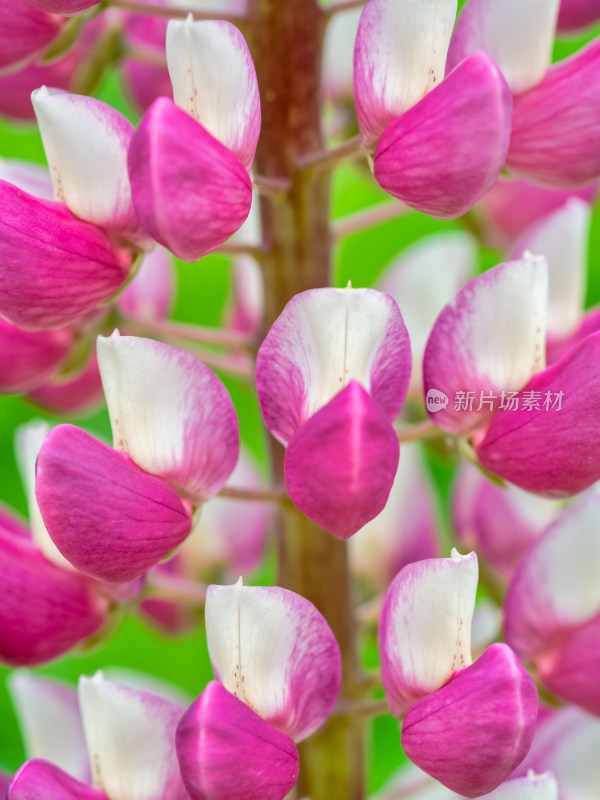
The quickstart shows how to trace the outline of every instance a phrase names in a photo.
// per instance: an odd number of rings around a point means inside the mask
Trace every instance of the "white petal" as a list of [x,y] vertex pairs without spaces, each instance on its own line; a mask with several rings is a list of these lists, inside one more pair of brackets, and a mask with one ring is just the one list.
[[247,169],[251,170],[260,128],[260,100],[254,64],[243,36],[235,26],[223,21],[206,21],[194,22],[191,15],[184,22],[172,20],[168,23],[166,48],[168,68],[173,86],[175,103],[192,116],[223,144],[238,156]]
[[92,768],[93,785],[104,791],[111,800],[163,800],[167,797],[173,800],[182,800],[187,797],[181,781],[175,749],[175,730],[184,711],[180,706],[158,697],[105,681],[100,673],[92,678],[81,677],[79,683],[80,705]]
[[541,775],[536,775],[531,773],[526,777],[508,780],[501,784],[497,789],[484,796],[490,800],[558,800],[559,796],[558,791],[558,787],[556,779],[552,773],[545,773]]
[[451,69],[466,56],[478,50],[488,53],[497,64],[514,94],[521,93],[539,83],[550,65],[552,49],[560,0],[470,0],[460,15],[449,51],[447,70]]
[[64,770],[77,779],[85,782],[89,781],[90,769],[86,745],[77,696],[75,689],[59,683],[36,676],[25,671],[16,671],[9,676],[7,683],[24,741],[27,759],[40,758],[48,761]]

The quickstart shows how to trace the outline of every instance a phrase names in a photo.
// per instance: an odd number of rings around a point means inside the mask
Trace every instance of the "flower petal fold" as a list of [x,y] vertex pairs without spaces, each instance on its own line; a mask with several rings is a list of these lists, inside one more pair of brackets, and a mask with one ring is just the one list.
[[491,188],[504,164],[509,144],[512,100],[507,84],[493,61],[483,53],[475,53],[464,61],[418,103],[389,125],[379,140],[374,154],[374,176],[384,190],[416,209],[439,219],[453,219],[465,213]]
[[399,446],[396,432],[377,404],[356,380],[352,380],[344,389],[300,427],[289,443],[285,453],[284,465],[286,486],[293,503],[309,518],[338,538],[347,539],[384,509],[390,493],[399,463]]
[[98,337],[98,359],[112,427],[115,448],[124,451],[143,469],[172,483],[195,498],[207,499],[220,491],[236,464],[239,452],[239,428],[236,413],[227,391],[217,376],[191,354],[165,344],[143,338],[114,335],[108,338]]
[[7,800],[110,800],[103,792],[89,786],[72,777],[55,765],[40,759],[33,759],[25,763],[15,775],[7,790]]
[[78,642],[95,633],[103,624],[108,604],[96,594],[88,578],[69,570],[62,569],[46,559],[28,538],[16,535],[2,526],[0,530],[0,570],[3,577],[3,589],[0,604],[0,660],[11,665],[29,666],[42,663],[65,653]]
[[453,673],[471,664],[471,623],[474,610],[478,576],[477,556],[474,552],[463,557],[454,550],[451,558],[429,559],[407,565],[398,573],[385,595],[378,634],[383,685],[392,714],[398,717],[411,705],[429,693],[438,689],[450,679]]
[[600,41],[596,39],[569,58],[552,66],[541,83],[515,98],[510,145],[506,161],[509,168],[535,182],[554,188],[572,188],[589,182],[600,175],[600,149],[598,145],[600,130]]
[[0,205],[3,211],[0,223],[0,313],[18,327],[32,331],[61,327],[72,322],[114,294],[126,278],[130,257],[117,253],[104,232],[92,225],[75,217],[61,204],[37,199],[4,181],[0,181]]
[[177,730],[176,743],[181,773],[191,800],[284,800],[297,781],[299,768],[298,752],[292,740],[260,717],[249,707],[227,691],[219,682],[213,680],[184,715]]
[[[547,265],[543,257],[533,257],[501,264],[470,281],[459,293],[453,303],[446,306],[436,321],[427,343],[423,364],[424,386],[426,394],[437,389],[448,398],[447,406],[429,411],[432,418],[439,427],[454,433],[463,433],[484,421],[494,409],[489,404],[498,403],[497,397],[503,391],[520,389],[533,375],[545,366],[545,320],[547,304]],[[464,406],[456,403],[457,392],[470,393],[472,402]]]
[[191,15],[184,21],[170,20],[167,30],[166,50],[169,72],[173,85],[175,103],[194,118],[213,136],[238,157],[247,170],[251,170],[261,125],[260,100],[255,68],[245,38],[234,25],[224,21],[194,21]]
[[138,577],[167,555],[185,539],[191,528],[191,517],[172,487],[162,479],[143,471],[126,455],[99,442],[82,430],[70,425],[60,425],[50,433],[40,451],[37,463],[36,495],[45,524],[55,544],[68,561],[83,573],[108,582],[126,582]]
[[129,151],[128,165],[136,213],[145,230],[157,241],[185,261],[193,262],[225,242],[240,228],[250,211],[252,192],[250,178],[241,161],[196,121],[167,98],[159,98],[148,109],[132,139]]
[[264,719],[297,741],[309,736],[327,719],[335,704],[341,681],[341,659],[338,644],[325,619],[311,602],[291,591],[276,587],[245,587],[241,580],[232,586],[210,586],[207,591],[206,608],[206,630],[209,653],[216,675],[223,685]]
[[542,80],[550,64],[558,11],[560,0],[470,0],[464,6],[458,19],[449,49],[446,70],[450,71],[465,58],[476,51],[485,51],[499,67],[513,93],[518,94],[530,89]]
[[324,288],[300,293],[290,300],[271,328],[260,348],[257,359],[256,374],[257,393],[267,428],[286,446],[301,424],[321,408],[353,380],[362,384],[391,422],[400,411],[408,386],[411,369],[410,345],[407,332],[396,302],[389,296],[371,289],[347,289]]
[[490,471],[526,490],[551,497],[565,497],[579,493],[600,478],[600,437],[597,421],[597,410],[600,399],[600,333],[595,333],[584,340],[546,370],[535,375],[519,393],[524,398],[531,398],[534,406],[515,410],[498,410],[494,416],[484,438],[476,448],[479,461]]
[[135,241],[144,241],[144,236],[134,211],[127,167],[127,154],[134,127],[124,116],[109,105],[91,97],[73,94],[45,86],[33,92],[32,100],[52,178],[55,199],[62,202],[77,216],[100,227],[109,229]]
[[111,800],[163,800],[167,797],[171,800],[186,800],[187,796],[181,778],[175,748],[175,732],[184,710],[181,706],[161,697],[104,680],[98,672],[93,678],[81,677],[79,681],[79,699],[92,770],[94,786],[104,791]]
[[447,51],[456,15],[457,0],[407,0],[400,5],[392,0],[370,0],[365,7],[360,19],[354,58],[354,90],[358,119],[364,147],[371,147],[390,123],[409,108],[417,103],[438,83],[442,81]]
[[449,683],[411,706],[404,719],[402,730],[402,745],[409,758],[419,767],[458,794],[473,798],[490,792],[502,783],[526,756],[532,741],[538,709],[538,696],[534,683],[509,647],[503,644],[494,644],[473,664],[455,675]]

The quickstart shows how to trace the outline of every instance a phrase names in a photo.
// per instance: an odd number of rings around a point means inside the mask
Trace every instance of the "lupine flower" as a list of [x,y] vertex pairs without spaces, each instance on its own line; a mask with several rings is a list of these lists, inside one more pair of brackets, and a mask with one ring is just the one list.
[[567,33],[584,28],[596,22],[600,17],[600,3],[596,0],[561,0],[558,21],[558,31]]
[[26,0],[0,0],[0,69],[10,68],[14,70],[23,62],[30,61],[42,52],[59,35],[64,21],[56,16],[34,7],[36,3],[31,3]]
[[581,498],[563,513],[528,550],[511,580],[505,604],[505,624],[506,640],[524,660],[534,660],[541,680],[557,695],[600,716],[600,694],[597,678],[599,665],[598,634],[600,622],[600,594],[597,577],[600,560],[600,497],[595,489]]
[[157,696],[106,681],[98,674],[93,678],[79,678],[79,701],[92,774],[91,786],[81,782],[50,762],[40,759],[29,760],[17,772],[8,789],[7,800],[37,800],[42,797],[59,797],[68,800],[148,800],[186,800],[187,795],[181,780],[174,744],[175,731],[184,709],[174,703]]
[[549,66],[560,0],[470,0],[461,11],[448,53],[447,72],[472,53],[483,50],[494,59],[509,85],[514,97],[512,128],[506,163],[509,168],[537,183],[558,188],[569,188],[587,183],[600,175],[600,159],[597,142],[600,125],[599,101],[600,97],[600,40],[595,41],[563,62]]
[[358,119],[364,147],[374,152],[374,176],[384,189],[407,204],[436,218],[449,219],[462,215],[491,188],[503,166],[509,143],[512,100],[505,81],[494,62],[485,53],[473,53],[444,78],[447,53],[457,8],[456,0],[440,2],[413,0],[399,4],[391,0],[369,0],[362,14],[356,43],[354,88]]
[[505,644],[492,644],[475,663],[471,663],[470,630],[477,583],[477,559],[474,553],[463,557],[454,550],[451,559],[431,559],[407,565],[395,578],[385,596],[379,631],[382,677],[390,709],[395,716],[405,713],[402,728],[402,745],[408,757],[426,772],[454,791],[467,797],[478,797],[498,787],[527,754],[533,735],[538,706],[535,686],[511,649]]
[[129,168],[136,212],[144,227],[157,240],[185,261],[194,261],[224,243],[243,223],[250,211],[252,194],[250,175],[260,128],[260,104],[255,70],[245,39],[234,26],[225,22],[193,22],[191,15],[186,22],[170,21],[167,32],[167,59],[176,103],[166,98],[158,98],[145,114],[132,141],[129,152]]
[[[216,376],[192,355],[169,346],[141,338],[114,336],[98,340],[98,360],[113,431],[114,448],[108,447],[72,425],[59,425],[47,438],[38,457],[36,496],[51,537],[70,563],[87,574],[110,582],[126,582],[138,577],[180,545],[191,530],[191,502],[197,505],[219,492],[237,461],[239,437],[237,419],[227,392]],[[74,502],[78,508],[77,517],[71,514]]]
[[411,363],[409,339],[399,310],[392,298],[374,290],[325,288],[304,292],[293,298],[275,322],[261,346],[257,357],[256,378],[258,397],[267,428],[286,448],[284,467],[286,486],[295,505],[311,519],[339,538],[346,539],[384,509],[398,465],[399,451],[397,438],[391,423],[400,410],[409,382]]

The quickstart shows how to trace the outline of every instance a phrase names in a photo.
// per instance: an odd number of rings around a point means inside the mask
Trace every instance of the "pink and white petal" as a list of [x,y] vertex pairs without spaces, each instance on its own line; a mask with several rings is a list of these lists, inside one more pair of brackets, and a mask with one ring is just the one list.
[[114,335],[108,338],[98,337],[98,359],[112,427],[115,448],[124,451],[143,469],[172,483],[195,498],[206,499],[218,493],[235,467],[239,450],[239,428],[236,413],[227,391],[217,376],[191,354],[165,344],[147,339]]
[[[426,772],[454,791],[469,798],[477,797],[492,791],[502,783],[526,756],[532,741],[538,709],[538,697],[535,685],[511,649],[505,644],[494,644],[472,665],[458,672],[446,685],[415,703],[407,712],[402,727],[402,745],[409,758]],[[440,751],[446,755],[441,760]]]
[[170,20],[167,28],[166,49],[167,61],[176,104],[194,118],[213,136],[239,158],[247,170],[251,171],[261,126],[260,100],[255,67],[244,37],[234,25],[224,21],[194,21],[191,13],[185,21]]
[[26,192],[41,199],[52,200],[54,195],[50,174],[47,168],[37,164],[16,159],[5,159],[0,157],[0,179],[9,182]]
[[26,0],[38,8],[44,9],[50,12],[63,15],[72,15],[98,4],[101,0]]
[[104,404],[104,397],[96,355],[94,352],[89,361],[79,372],[65,376],[56,376],[51,380],[37,387],[28,394],[28,399],[44,409],[48,410],[57,415],[63,415],[67,414],[71,417],[76,414],[87,414]]
[[110,800],[104,793],[72,777],[57,766],[41,759],[34,759],[28,761],[18,770],[8,788],[6,796],[7,800]]
[[499,487],[486,478],[479,469],[466,461],[462,464],[454,494],[453,511],[454,525],[458,539],[464,546],[473,547],[503,576],[510,577],[531,544],[557,516],[562,508],[562,503],[525,492],[515,486]]
[[119,112],[110,106],[92,97],[73,94],[44,86],[32,93],[32,100],[52,178],[55,199],[62,202],[77,216],[100,227],[109,229],[127,238],[143,242],[144,236],[134,211],[127,167],[127,153],[133,130],[131,123]]
[[62,204],[40,200],[23,192],[5,181],[0,181],[0,201],[3,211],[0,221],[0,313],[12,323],[25,330],[36,331],[62,327],[74,321],[114,294],[126,278],[130,262],[130,254],[116,251],[104,232],[98,228],[73,216]]
[[65,328],[40,332],[24,331],[0,317],[0,393],[22,393],[36,387],[50,376],[68,353],[72,339],[72,332]]
[[351,97],[353,90],[353,58],[359,23],[362,12],[361,7],[357,7],[335,13],[328,22],[323,46],[322,83],[324,95],[327,99],[337,102],[341,97]]
[[399,570],[409,563],[438,556],[440,547],[438,536],[437,501],[418,446],[408,444],[402,448],[399,465],[389,498],[383,511],[353,536],[349,542],[349,557],[354,573],[376,590],[385,591]]
[[475,53],[463,62],[416,105],[400,116],[385,129],[375,149],[374,162],[374,176],[385,191],[414,208],[438,219],[453,219],[465,213],[493,186],[504,164],[509,144],[512,100],[507,84],[493,61],[483,53]]
[[91,776],[90,767],[76,691],[67,685],[35,675],[24,670],[11,673],[8,678],[7,685],[16,714],[28,758],[44,759],[55,765],[80,781],[89,782]]
[[595,333],[584,340],[546,370],[535,375],[520,392],[520,396],[539,398],[538,410],[500,410],[495,414],[483,440],[476,446],[477,454],[482,465],[492,472],[528,491],[556,498],[571,496],[582,491],[600,478],[599,438],[596,412],[600,396],[600,373],[598,366],[600,355],[600,333]]
[[297,741],[309,736],[327,719],[335,704],[341,681],[341,657],[336,639],[325,619],[311,602],[293,592],[277,587],[245,587],[241,578],[237,584],[229,586],[209,586],[206,600],[206,631],[209,654],[216,675],[225,688],[245,703],[264,719]]
[[54,543],[69,562],[83,573],[108,582],[125,583],[138,577],[165,557],[185,539],[191,528],[191,515],[169,483],[160,478],[142,471],[128,456],[101,443],[79,428],[69,425],[60,425],[53,430],[44,442],[37,460],[36,494],[42,516]]
[[234,258],[233,269],[233,287],[234,297],[232,305],[227,315],[229,326],[234,330],[254,336],[259,334],[263,319],[265,302],[264,297],[265,293],[263,273],[258,263],[252,256],[242,255]]
[[398,573],[385,595],[378,633],[382,678],[389,706],[394,716],[399,716],[415,702],[444,685],[456,671],[471,664],[471,624],[475,603],[478,575],[477,555],[473,552],[463,557],[454,549],[451,558],[428,559],[407,565]]
[[218,681],[212,681],[183,716],[176,733],[176,747],[184,783],[192,800],[284,800],[297,781],[299,768],[298,754],[293,741],[260,717],[250,708],[230,693]]
[[167,98],[159,98],[148,109],[132,139],[129,151],[128,166],[136,214],[146,231],[157,241],[183,260],[193,262],[220,246],[238,230],[248,215],[251,206],[252,190],[249,176],[241,161],[197,122]]
[[600,613],[594,619],[566,636],[562,641],[549,651],[539,656],[535,663],[541,680],[552,692],[565,701],[576,704],[590,713],[600,716],[600,687],[598,683],[598,672],[600,665]]
[[32,59],[43,51],[60,33],[62,26],[62,19],[38,9],[25,0],[11,0],[13,1],[0,3],[0,70],[9,69],[17,69],[22,63]]
[[[426,393],[436,390],[445,394],[450,401],[445,408],[429,412],[437,426],[453,433],[464,433],[484,422],[491,412],[489,403],[481,403],[482,395],[496,394],[506,390],[518,390],[537,372],[545,366],[545,320],[547,301],[547,265],[543,257],[531,257],[522,260],[501,264],[470,281],[459,293],[453,302],[445,307],[436,321],[426,346],[423,364],[424,389]],[[471,410],[456,409],[452,402],[457,392],[473,392],[474,403]]]
[[549,300],[547,322],[547,336],[551,339],[561,339],[573,333],[579,325],[586,292],[588,244],[592,212],[590,204],[576,197],[570,197],[561,208],[545,216],[522,234],[511,250],[510,259],[522,258],[526,252],[543,255],[548,263],[548,278]]
[[133,280],[118,297],[117,304],[121,310],[135,319],[144,320],[157,320],[168,316],[174,303],[176,275],[171,257],[165,249],[159,246],[151,252],[145,255],[138,272]]
[[506,640],[524,660],[529,660],[557,642],[569,630],[588,622],[600,612],[600,588],[597,577],[600,566],[600,494],[593,492],[581,498],[566,510],[529,549],[517,569],[510,584],[505,603],[505,624]]
[[393,297],[400,307],[410,338],[413,357],[413,362],[409,394],[420,394],[422,390],[422,361],[427,340],[436,319],[446,303],[450,302],[475,272],[475,265],[477,258],[477,243],[473,236],[464,230],[432,234],[423,238],[405,250],[387,266],[377,283],[377,288]]
[[180,705],[154,695],[104,680],[100,672],[92,678],[80,677],[78,690],[81,712],[92,767],[93,785],[106,793],[111,800],[163,800],[166,796],[172,800],[186,800],[187,796],[181,778],[175,748],[175,732],[184,710]]
[[365,7],[360,19],[354,54],[354,90],[357,114],[364,147],[371,148],[384,130],[395,118],[417,103],[438,83],[442,81],[447,51],[456,15],[457,0],[409,0],[400,5],[392,0],[370,0]]
[[568,33],[572,31],[577,31],[590,25],[600,18],[600,4],[599,0],[562,0],[559,13],[558,22],[558,31],[561,33]]
[[298,430],[289,443],[285,453],[284,466],[286,486],[293,504],[313,521],[338,538],[347,539],[381,512],[386,505],[398,467],[399,449],[397,434],[379,406],[357,381],[353,380],[326,405],[310,417]]
[[446,66],[447,73],[475,51],[485,51],[499,67],[513,94],[519,94],[538,84],[543,78],[550,64],[560,0],[469,0],[461,12],[450,44]]
[[325,288],[309,290],[293,297],[273,325],[259,349],[256,371],[257,392],[266,425],[274,436],[285,445],[307,419],[324,406],[353,380],[361,383],[391,422],[399,412],[407,391],[411,368],[410,342],[402,317],[396,303],[391,297],[371,289],[348,289]]
[[75,572],[62,569],[47,560],[29,539],[15,534],[3,527],[0,531],[0,567],[4,587],[0,601],[0,661],[13,666],[29,666],[43,663],[65,653],[76,644],[96,632],[104,623],[108,607],[108,602],[97,595],[89,579]]
[[545,186],[563,189],[584,185],[600,176],[600,149],[598,145],[600,134],[600,41],[596,39],[569,58],[552,66],[541,83],[525,93],[515,98],[510,145],[506,161],[507,166],[519,174]]

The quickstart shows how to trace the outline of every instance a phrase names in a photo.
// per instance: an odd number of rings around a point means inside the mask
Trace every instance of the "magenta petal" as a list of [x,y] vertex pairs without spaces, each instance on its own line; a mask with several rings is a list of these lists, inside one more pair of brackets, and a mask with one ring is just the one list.
[[167,98],[158,98],[146,113],[131,141],[128,164],[136,213],[145,229],[158,241],[183,260],[192,262],[221,245],[239,229],[249,214],[252,195],[250,178],[240,160],[210,134],[197,122]]
[[0,4],[0,69],[17,64],[25,59],[32,57],[44,49],[60,32],[63,23],[60,19],[34,7],[35,3],[31,4],[25,0],[6,0]]
[[395,431],[378,406],[357,381],[351,381],[346,388],[302,425],[290,441],[285,454],[285,480],[292,501],[304,514],[338,538],[345,540],[383,510],[388,498],[399,463],[399,446]]
[[108,800],[104,792],[86,785],[75,779],[59,768],[52,764],[41,759],[33,759],[26,762],[15,775],[10,785],[6,796],[8,800]]
[[192,800],[283,800],[296,783],[298,775],[298,756],[294,741],[262,719],[247,706],[227,691],[220,683],[212,681],[181,719],[176,736],[176,744],[183,780]]
[[375,151],[374,173],[379,184],[388,192],[414,208],[440,219],[452,219],[465,213],[491,188],[504,163],[509,142],[512,100],[506,82],[492,60],[483,53],[475,53],[458,65],[452,73],[416,105],[403,114],[383,132]]
[[568,188],[589,182],[600,175],[600,149],[598,145],[600,134],[600,40],[595,40],[572,57],[551,67],[542,82],[532,89],[515,98],[512,129],[507,165],[519,173],[539,183],[558,188]]
[[58,14],[67,15],[73,14],[98,4],[101,0],[26,0],[32,5],[50,12]]
[[593,24],[596,20],[600,18],[600,0],[562,0],[560,7],[558,19],[558,28],[559,32],[569,32],[579,30]]
[[40,384],[49,376],[68,352],[71,341],[71,333],[66,329],[38,332],[25,331],[0,318],[0,391],[20,393]]
[[44,557],[30,540],[1,528],[0,533],[0,572],[2,576],[2,593],[0,599],[0,661],[14,665],[29,666],[45,662],[66,652],[78,642],[96,632],[103,623],[107,604],[95,594],[89,579],[75,572],[58,567]]
[[96,578],[110,582],[126,582],[138,577],[177,547],[190,532],[191,518],[172,487],[163,480],[145,472],[135,465],[128,456],[99,442],[80,429],[70,425],[60,425],[49,434],[40,451],[37,462],[36,495],[44,521],[53,540],[61,552],[77,569]]
[[483,440],[477,448],[477,454],[484,467],[507,480],[529,491],[555,497],[571,496],[585,489],[600,478],[600,432],[598,428],[598,409],[600,401],[600,332],[590,336],[547,369],[535,375],[519,393],[522,398],[528,395],[537,398],[538,410],[501,410],[495,414]]
[[39,330],[61,327],[75,320],[112,295],[126,279],[127,265],[122,262],[105,234],[98,228],[73,216],[62,204],[39,200],[4,181],[0,181],[0,204],[2,211],[0,222],[0,313],[16,325],[26,330]]
[[38,386],[28,394],[29,399],[41,407],[49,410],[58,415],[65,414],[86,414],[104,402],[103,389],[96,356],[94,353],[88,364],[79,372],[74,375],[55,377],[51,380]]
[[528,752],[533,736],[537,714],[538,700],[535,685],[511,649],[505,644],[493,644],[474,664],[459,672],[445,686],[414,704],[407,712],[402,728],[402,743],[407,756],[423,770],[452,790],[469,798],[478,797],[493,790],[516,768]]

